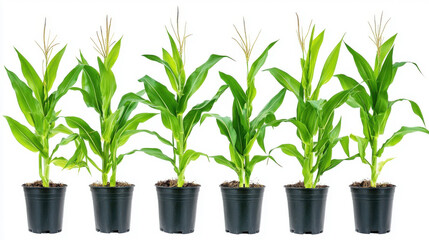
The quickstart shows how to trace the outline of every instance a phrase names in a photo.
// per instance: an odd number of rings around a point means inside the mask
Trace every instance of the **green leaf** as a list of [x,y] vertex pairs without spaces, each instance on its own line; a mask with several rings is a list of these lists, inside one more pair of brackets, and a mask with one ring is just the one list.
[[105,68],[104,64],[102,63],[100,58],[97,58],[98,60],[100,71],[100,90],[102,98],[102,108],[104,116],[107,116],[110,110],[110,106],[111,100],[116,90],[117,84],[116,86],[116,81],[113,72],[109,69]]
[[268,123],[268,126],[277,127],[280,123],[285,122],[289,122],[293,124],[297,127],[297,133],[298,137],[302,140],[303,143],[308,144],[309,144],[312,138],[312,136],[308,130],[306,126],[306,125],[299,121],[295,118],[292,118],[288,119],[281,119],[272,121]]
[[81,137],[89,142],[90,146],[94,153],[100,156],[102,155],[101,139],[99,133],[94,130],[83,120],[77,117],[65,117],[65,119],[69,127],[78,129],[79,130],[79,134]]
[[117,109],[114,113],[109,116],[103,121],[102,128],[102,136],[105,142],[106,142],[110,143],[113,137],[112,136],[113,132],[114,133],[115,128],[117,128],[118,122],[123,112],[124,108],[119,108],[121,109]]
[[186,81],[183,91],[183,96],[181,96],[179,103],[178,113],[182,113],[186,110],[188,101],[193,94],[199,89],[205,80],[208,74],[208,71],[219,61],[223,58],[228,57],[226,56],[222,56],[212,54],[209,58],[205,63],[200,66],[190,75]]
[[65,46],[55,55],[49,63],[47,68],[44,81],[46,85],[47,91],[48,92],[50,91],[56,78],[57,72],[59,65],[60,62],[65,51],[67,46]]
[[393,80],[393,49],[394,51],[393,47],[387,56],[385,61],[377,78],[378,90],[378,92],[383,92],[387,91],[389,87]]
[[[307,80],[309,85],[311,85],[311,80],[312,82],[315,67],[318,54],[319,51],[324,38],[324,31],[325,33],[324,29],[310,44],[310,50],[308,53],[307,61],[309,61],[309,65],[307,75]],[[304,85],[308,85],[306,84],[304,83]],[[314,32],[314,27],[313,30]]]
[[272,114],[279,108],[282,103],[286,93],[286,89],[282,89],[269,101],[256,117],[252,120],[250,124],[251,126],[251,131],[255,130],[260,128],[265,121],[266,117],[271,115]]
[[396,132],[388,139],[386,141],[382,146],[377,152],[377,156],[380,157],[384,151],[385,148],[394,146],[401,141],[404,136],[410,133],[417,132],[422,132],[428,134],[429,134],[429,130],[423,127],[410,127],[402,126],[401,129]]
[[297,150],[296,146],[295,146],[291,144],[282,144],[275,148],[271,150],[270,151],[270,155],[272,151],[276,149],[281,149],[284,154],[294,157],[298,160],[302,167],[304,164],[304,156]]
[[340,75],[335,75],[339,80],[341,85],[344,90],[348,90],[353,88],[355,89],[347,101],[347,102],[351,107],[358,108],[363,108],[367,113],[372,106],[372,100],[370,96],[368,94],[363,86],[353,79],[343,74],[338,74]]
[[51,138],[58,134],[59,133],[63,133],[68,135],[73,134],[73,131],[72,131],[67,127],[62,124],[60,124],[53,129],[52,130],[49,136],[49,138]]
[[127,121],[120,129],[118,129],[113,138],[113,142],[118,144],[118,146],[121,146],[126,143],[131,135],[125,133],[128,131],[132,131],[136,130],[140,123],[143,123],[158,114],[152,113],[140,113],[138,114],[137,114],[132,118]]
[[178,82],[177,75],[177,71],[174,61],[170,55],[169,56],[168,52],[163,49],[163,56],[164,60],[163,60],[157,56],[153,55],[143,55],[143,56],[152,61],[157,62],[163,65],[164,65],[165,70],[169,78],[171,86],[172,86],[173,90],[178,91],[178,86],[181,84]]
[[249,178],[253,171],[254,167],[256,164],[265,160],[270,157],[268,156],[264,155],[255,155],[248,164],[246,164],[245,168],[246,174]]
[[187,150],[186,150],[179,164],[180,164],[179,167],[180,172],[183,172],[189,164],[191,161],[195,161],[196,160],[201,156],[206,156],[208,160],[209,158],[206,154],[199,152],[194,151],[194,150],[189,149]]
[[263,151],[266,152],[266,150],[264,142],[265,134],[265,130],[266,126],[262,126],[259,130],[257,134],[257,140],[258,144]]
[[327,171],[335,167],[343,161],[348,160],[353,160],[361,155],[357,154],[355,155],[354,155],[350,157],[343,159],[332,159],[330,164],[329,167],[324,170],[325,171]]
[[294,93],[296,97],[299,97],[300,96],[299,91],[300,93],[300,83],[295,79],[287,73],[277,68],[271,68],[266,70],[267,71],[269,71],[278,82],[284,87],[288,90]]
[[137,149],[127,153],[119,155],[117,159],[118,160],[118,164],[122,161],[125,156],[133,154],[136,152],[143,152],[148,155],[153,156],[162,160],[164,160],[170,162],[174,167],[175,172],[178,173],[180,173],[179,172],[175,164],[174,160],[163,153],[160,149],[154,148],[140,148],[142,149]]
[[44,150],[42,145],[38,138],[25,126],[21,124],[15,120],[7,116],[5,116],[13,135],[20,144],[28,149],[33,152],[39,152],[46,157],[48,155],[47,154]]
[[345,153],[348,157],[350,157],[349,146],[349,137],[347,136],[342,137],[340,139],[340,143]]
[[[156,136],[160,142],[169,146],[173,147],[173,143],[170,141],[164,138],[158,133],[156,131],[152,131],[143,129],[144,130],[135,130],[136,134],[138,132],[142,132],[147,133],[151,135]],[[127,134],[127,132],[130,132],[128,131],[124,133]]]
[[82,89],[86,91],[89,95],[83,94],[83,96],[84,100],[87,106],[94,107],[94,109],[100,114],[104,113],[103,112],[102,107],[102,97],[100,89],[100,76],[96,69],[86,64],[83,68],[84,75],[83,73],[82,78]]
[[239,171],[236,166],[232,161],[230,161],[223,156],[221,155],[218,155],[214,156],[209,156],[214,159],[216,163],[226,166],[230,168],[237,173],[239,172]]
[[350,137],[353,140],[358,143],[358,147],[359,155],[363,163],[367,164],[371,166],[371,165],[365,158],[366,153],[366,149],[368,145],[368,140],[365,138],[364,138],[351,134]]
[[328,100],[323,106],[322,120],[321,124],[323,129],[326,126],[329,121],[329,120],[334,114],[334,110],[339,107],[346,102],[350,95],[353,93],[354,89],[348,89],[350,90],[345,90],[338,93],[337,93]]
[[328,57],[326,61],[322,70],[321,76],[317,86],[311,98],[313,100],[319,99],[318,98],[321,87],[322,86],[328,82],[332,77],[334,73],[337,63],[343,38],[341,40],[332,51]]
[[51,159],[55,153],[56,153],[60,146],[63,146],[68,144],[73,141],[77,139],[79,135],[75,133],[73,133],[68,136],[69,137],[63,138],[61,139],[60,143],[57,144],[53,150],[50,156]]
[[6,70],[17,98],[19,106],[29,124],[32,126],[40,126],[41,124],[43,113],[42,108],[39,102],[34,98],[32,94],[32,90],[12,72],[6,68]]
[[56,101],[57,101],[68,92],[68,91],[76,82],[80,73],[82,70],[84,66],[79,64],[69,72],[60,84],[57,89],[55,97]]
[[229,87],[234,97],[234,99],[236,99],[240,105],[241,108],[245,108],[244,107],[247,101],[246,98],[247,98],[245,93],[243,89],[242,89],[240,85],[233,77],[222,72],[219,72],[219,74],[221,78]]
[[188,112],[184,118],[183,122],[184,124],[184,131],[185,141],[189,136],[191,132],[193,127],[199,122],[203,113],[211,110],[214,104],[228,87],[227,85],[224,85],[220,87],[218,91],[212,99],[208,100],[196,105]]
[[392,101],[389,102],[389,107],[392,107],[394,103],[401,101],[408,101],[410,103],[413,113],[419,117],[422,121],[425,126],[425,121],[421,110],[417,103],[411,100],[402,98],[400,99],[399,99]]
[[21,65],[21,69],[24,76],[27,81],[29,87],[31,88],[39,102],[42,102],[44,99],[44,95],[43,84],[39,76],[33,67],[21,53],[16,49],[15,50],[18,55]]
[[161,109],[165,109],[169,111],[172,115],[176,115],[177,105],[177,103],[175,99],[173,94],[162,84],[157,81],[146,75],[141,79],[139,81],[144,83],[145,89],[146,92],[150,100],[153,104],[157,106]]
[[391,50],[397,35],[397,33],[390,38],[384,42],[380,48],[379,54],[376,55],[376,56],[374,71],[377,76],[378,74],[382,64],[383,63],[386,56],[390,51]]
[[217,114],[213,114],[207,113],[201,117],[200,123],[203,123],[204,121],[207,117],[211,117],[215,118],[219,129],[221,134],[227,137],[230,143],[234,146],[236,142],[237,138],[237,137],[236,133],[233,127],[231,119],[228,117],[223,117]]
[[110,51],[106,59],[105,60],[105,65],[107,70],[109,70],[112,68],[118,57],[121,45],[121,42],[122,38],[115,43],[115,44]]
[[375,78],[374,72],[368,62],[358,53],[349,46],[345,44],[347,48],[352,55],[354,59],[354,61],[360,75],[369,88],[372,96],[375,96],[377,92],[376,88],[377,86]]

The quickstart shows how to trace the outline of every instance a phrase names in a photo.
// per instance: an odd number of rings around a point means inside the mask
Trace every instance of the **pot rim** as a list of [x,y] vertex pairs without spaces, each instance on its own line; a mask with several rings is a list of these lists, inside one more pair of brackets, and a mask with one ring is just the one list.
[[118,189],[129,188],[133,188],[136,186],[133,184],[131,184],[127,186],[117,186],[113,187],[107,186],[93,186],[91,183],[89,186],[90,188],[99,189]]
[[67,188],[68,185],[67,184],[63,184],[63,186],[59,187],[41,187],[27,186],[24,184],[20,185],[24,188],[31,189],[60,189]]
[[167,189],[196,189],[201,187],[201,185],[196,186],[180,187],[173,187],[159,186],[155,185],[156,188]]
[[220,185],[218,186],[222,189],[264,189],[267,187],[264,185],[261,187],[228,187]]
[[397,188],[395,187],[397,186],[392,184],[392,186],[386,187],[366,187],[354,186],[350,185],[348,186],[352,189],[361,189],[376,190],[391,189]]
[[283,186],[284,188],[289,189],[293,189],[293,190],[297,189],[309,191],[320,191],[325,189],[329,189],[330,187],[331,186],[327,186],[320,188],[308,188],[298,187],[286,186],[287,185]]

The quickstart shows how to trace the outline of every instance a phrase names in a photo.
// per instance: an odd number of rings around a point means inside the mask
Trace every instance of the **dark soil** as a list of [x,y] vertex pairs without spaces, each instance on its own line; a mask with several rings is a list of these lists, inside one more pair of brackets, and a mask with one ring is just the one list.
[[[285,187],[300,188],[305,188],[304,182],[300,181],[298,183],[285,185]],[[329,186],[325,185],[316,185],[316,188],[326,188]]]
[[[24,186],[29,187],[43,187],[43,182],[40,180],[30,183],[26,183],[22,185]],[[64,187],[68,185],[61,183],[56,183],[50,182],[49,185],[49,187]]]
[[[369,180],[362,180],[364,181],[356,182],[352,183],[350,186],[356,187],[367,188],[371,188],[371,181]],[[376,186],[376,188],[392,187],[396,186],[395,185],[388,183],[377,183]]]
[[[177,179],[168,179],[170,180],[158,181],[155,185],[155,186],[164,187],[177,187]],[[200,185],[193,182],[185,182],[183,185],[183,187],[196,187],[200,186]]]
[[[116,182],[116,187],[125,187],[132,186],[134,185],[126,182]],[[103,186],[103,184],[99,182],[95,182],[97,183],[93,183],[89,186],[96,187],[110,187],[110,181],[109,183],[108,181],[106,186]]]
[[[243,187],[244,186],[240,186],[240,182],[238,181],[228,181],[230,182],[225,182],[221,184],[222,187],[226,187],[235,188]],[[252,188],[260,188],[265,187],[264,185],[256,183],[253,183],[249,184],[249,187]]]

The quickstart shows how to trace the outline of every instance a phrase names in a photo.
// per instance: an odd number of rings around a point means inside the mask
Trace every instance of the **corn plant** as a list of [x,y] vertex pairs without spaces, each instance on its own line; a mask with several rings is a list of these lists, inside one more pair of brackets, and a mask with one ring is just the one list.
[[[297,135],[301,142],[303,154],[294,144],[283,144],[271,150],[270,153],[275,149],[280,149],[287,155],[295,157],[299,162],[302,167],[305,188],[315,188],[323,173],[338,165],[343,159],[332,160],[332,150],[339,141],[350,160],[357,156],[349,157],[349,139],[347,136],[339,137],[341,126],[341,119],[334,125],[334,110],[345,103],[353,89],[343,91],[335,94],[328,100],[319,98],[319,94],[322,86],[329,82],[333,75],[336,67],[341,46],[342,40],[336,45],[329,55],[324,65],[318,82],[313,92],[312,89],[312,83],[319,50],[322,44],[324,36],[324,30],[314,38],[315,27],[311,23],[306,34],[300,26],[299,19],[297,14],[298,28],[297,32],[302,52],[301,65],[302,70],[301,81],[299,82],[289,74],[277,68],[267,69],[284,88],[294,93],[298,101],[296,109],[296,118],[276,120],[269,124],[273,126],[277,126],[282,122],[289,122],[295,125],[297,129]],[[311,31],[308,47],[308,51],[306,51],[306,38]]]
[[167,32],[171,46],[172,54],[162,48],[162,58],[152,55],[142,55],[148,59],[163,65],[171,87],[174,91],[174,94],[163,84],[155,80],[147,75],[138,80],[144,84],[144,88],[149,100],[144,100],[146,104],[160,112],[163,125],[171,131],[171,141],[167,140],[155,132],[147,132],[157,136],[160,141],[172,148],[172,157],[166,155],[159,148],[143,148],[138,150],[147,154],[169,162],[173,165],[174,170],[177,175],[177,187],[182,187],[185,181],[185,171],[190,162],[197,159],[201,156],[207,156],[206,154],[187,148],[187,141],[191,133],[193,128],[198,122],[204,112],[210,111],[214,104],[225,90],[228,86],[221,86],[212,99],[201,102],[185,113],[188,106],[188,102],[191,97],[201,86],[204,82],[210,69],[220,60],[226,56],[215,55],[211,55],[207,61],[200,66],[187,77],[186,76],[184,66],[184,52],[186,40],[189,35],[186,35],[186,26],[183,35],[179,35],[179,20],[173,29],[176,40]]
[[[86,166],[85,162],[80,159],[76,159],[73,164],[65,164],[66,160],[62,157],[54,157],[59,147],[75,141],[80,146],[81,142],[77,135],[65,126],[61,124],[56,125],[60,111],[55,110],[56,104],[68,91],[75,83],[82,69],[82,65],[78,65],[70,71],[59,85],[56,91],[51,92],[53,86],[57,76],[57,71],[66,48],[66,46],[56,53],[51,57],[54,52],[54,47],[58,45],[50,34],[46,34],[46,21],[45,19],[42,44],[38,44],[43,53],[44,57],[41,77],[33,67],[21,53],[16,49],[21,66],[22,73],[27,83],[23,82],[14,72],[10,71],[6,68],[7,74],[10,80],[16,95],[19,106],[27,122],[32,128],[32,130],[10,117],[6,116],[5,117],[16,140],[30,151],[39,153],[39,175],[42,181],[44,187],[49,187],[50,164],[68,168],[78,168]],[[68,135],[64,138],[52,149],[50,147],[50,139],[60,133]]]
[[208,117],[214,117],[216,121],[221,134],[225,136],[229,142],[230,160],[221,155],[211,156],[218,163],[228,167],[234,171],[238,176],[240,187],[249,187],[251,174],[256,164],[270,157],[266,155],[256,155],[251,158],[250,153],[256,140],[260,147],[265,151],[264,141],[266,122],[274,119],[274,112],[278,109],[282,102],[286,92],[286,88],[277,93],[255,117],[251,120],[253,109],[253,101],[256,95],[255,78],[260,69],[267,59],[269,50],[273,47],[276,41],[269,44],[263,52],[251,65],[249,70],[249,61],[253,47],[257,39],[252,43],[250,37],[247,33],[245,23],[243,19],[244,34],[242,34],[235,28],[239,37],[239,40],[234,39],[242,49],[245,55],[247,70],[247,87],[245,92],[237,80],[230,75],[220,72],[220,78],[229,86],[234,98],[232,109],[232,117],[226,117],[215,114],[206,114],[202,116],[201,123]]
[[82,84],[82,88],[71,88],[80,92],[86,105],[92,108],[99,114],[100,130],[99,132],[95,130],[86,122],[82,118],[71,116],[65,118],[67,123],[71,128],[78,129],[80,135],[89,145],[93,153],[101,159],[101,166],[97,165],[92,159],[87,156],[87,152],[85,147],[78,149],[77,154],[83,155],[88,157],[89,162],[98,170],[101,172],[103,186],[108,186],[108,176],[111,171],[109,187],[116,187],[116,173],[118,164],[120,164],[126,154],[118,155],[118,148],[126,143],[130,137],[137,133],[141,132],[138,128],[139,124],[144,122],[156,115],[152,113],[140,113],[131,118],[129,117],[138,104],[139,95],[143,95],[143,92],[125,94],[121,99],[115,112],[111,111],[111,101],[116,89],[116,81],[112,68],[118,57],[121,44],[121,38],[116,42],[113,41],[111,31],[111,19],[106,18],[106,26],[104,36],[100,27],[100,35],[97,31],[97,36],[98,44],[94,42],[95,48],[102,57],[97,57],[98,71],[94,67],[90,66],[82,54],[79,62],[83,65]]
[[[357,88],[347,103],[354,108],[359,108],[364,137],[354,135],[350,135],[353,140],[358,143],[359,156],[363,163],[369,165],[371,170],[371,187],[376,187],[379,175],[385,164],[394,158],[388,158],[379,162],[378,160],[382,155],[386,147],[391,147],[399,143],[406,134],[417,132],[429,133],[425,127],[411,127],[403,126],[389,138],[378,149],[378,139],[384,132],[389,117],[394,104],[401,101],[407,101],[410,103],[412,110],[421,120],[425,124],[423,116],[419,106],[413,101],[403,98],[389,101],[388,94],[388,89],[394,80],[397,70],[409,62],[393,62],[393,58],[394,42],[396,38],[396,34],[385,41],[383,39],[383,33],[388,22],[383,24],[382,14],[378,24],[374,17],[374,26],[370,25],[373,36],[371,39],[375,44],[377,49],[374,67],[371,67],[365,58],[346,44],[346,46],[353,58],[358,71],[363,81],[362,84],[350,77],[343,74],[336,75],[344,89]],[[366,150],[369,146],[371,150],[370,161],[366,157]],[[420,71],[415,63],[414,64]]]

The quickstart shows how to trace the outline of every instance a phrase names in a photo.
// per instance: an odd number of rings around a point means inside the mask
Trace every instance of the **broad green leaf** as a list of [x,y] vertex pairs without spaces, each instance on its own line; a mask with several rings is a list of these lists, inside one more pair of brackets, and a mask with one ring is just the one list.
[[409,64],[413,64],[421,74],[423,74],[420,69],[418,65],[414,62],[410,62],[409,61],[405,62],[397,62],[393,64],[393,77],[395,76],[398,69],[403,66],[408,63]]
[[351,134],[350,137],[353,140],[358,143],[358,147],[359,155],[363,163],[370,165],[371,165],[365,158],[366,153],[366,149],[368,145],[368,140],[365,138],[364,138]]
[[374,72],[368,62],[358,53],[349,46],[349,45],[345,44],[350,53],[352,54],[355,64],[360,75],[369,88],[372,96],[376,95],[377,91],[376,86],[377,88],[376,79],[374,73]]
[[119,145],[117,147],[121,146],[126,143],[131,135],[124,134],[128,131],[132,131],[136,130],[140,123],[143,123],[158,114],[152,113],[140,113],[138,114],[137,114],[132,118],[127,121],[121,128],[117,130],[113,138],[113,142]]
[[178,140],[180,139],[180,130],[181,128],[177,117],[171,113],[167,110],[161,110],[161,119],[163,124],[166,128],[171,130],[175,139]]
[[[164,138],[158,133],[156,131],[152,131],[143,129],[144,130],[135,130],[136,134],[138,132],[142,132],[147,133],[151,135],[156,136],[160,142],[167,145],[171,147],[173,147],[173,143],[170,141]],[[123,134],[128,134],[126,133],[130,131],[127,131]]]
[[112,138],[113,139],[112,135],[114,132],[115,128],[117,128],[118,122],[118,120],[121,116],[123,112],[124,108],[123,107],[119,109],[118,109],[112,114],[106,118],[103,122],[102,127],[102,136],[105,142],[111,142]]
[[153,156],[162,160],[164,160],[170,162],[174,167],[174,169],[177,174],[179,173],[178,169],[175,164],[174,160],[163,153],[160,149],[154,148],[140,148],[142,149],[137,149],[127,153],[119,155],[117,159],[118,160],[118,164],[122,161],[125,156],[133,154],[136,152],[143,152],[148,155]]
[[118,40],[112,48],[109,53],[105,60],[105,65],[107,70],[109,70],[112,68],[118,57],[121,45],[121,42],[122,38]]
[[191,132],[193,127],[199,122],[203,113],[211,110],[214,104],[228,87],[227,85],[224,85],[220,87],[218,91],[212,99],[208,100],[196,105],[188,112],[184,118],[183,122],[184,126],[184,131],[185,141],[189,136]]
[[350,157],[349,144],[349,137],[347,136],[342,137],[340,139],[340,143],[345,153],[348,157]]
[[240,105],[241,108],[245,108],[244,107],[247,101],[245,92],[244,91],[241,87],[239,83],[231,76],[221,72],[219,72],[219,74],[221,78],[229,87],[234,97],[234,99],[236,99]]
[[250,177],[251,173],[253,172],[254,166],[258,163],[263,161],[267,159],[269,156],[258,155],[254,155],[250,162],[246,164],[245,168],[246,174],[247,172],[247,177]]
[[96,69],[88,65],[84,65],[83,70],[84,74],[82,74],[82,89],[86,91],[89,95],[87,97],[84,93],[83,96],[84,100],[87,106],[90,106],[95,108],[98,113],[102,114],[103,113],[102,106],[102,97],[100,89],[100,76]]
[[329,55],[326,61],[322,70],[320,79],[316,88],[312,95],[311,99],[315,100],[318,99],[319,94],[321,87],[322,86],[328,82],[332,77],[334,73],[337,64],[338,58],[339,55],[342,42],[342,38],[341,40],[332,51]]
[[250,124],[251,126],[251,131],[259,129],[265,121],[266,117],[275,112],[276,112],[282,103],[286,93],[286,89],[284,88],[277,93],[265,106],[256,117],[252,120]]
[[429,134],[429,130],[423,127],[410,127],[402,126],[401,129],[396,132],[388,139],[386,141],[382,146],[377,152],[377,156],[380,157],[384,151],[385,148],[394,146],[401,141],[404,136],[410,133],[417,132],[422,132],[428,134]]
[[323,128],[325,127],[328,122],[328,121],[334,114],[334,110],[339,107],[346,102],[349,97],[353,92],[356,89],[352,88],[354,89],[345,90],[338,93],[337,93],[328,100],[323,106],[322,121],[321,123]]
[[177,103],[175,99],[173,94],[162,84],[158,82],[150,77],[146,75],[141,79],[139,81],[144,83],[145,89],[146,92],[151,102],[155,105],[161,108],[168,110],[172,115],[176,115],[177,105]]
[[384,62],[380,72],[377,78],[378,90],[378,92],[383,92],[387,91],[389,87],[393,80],[393,51],[394,49],[392,48],[387,56],[385,61]]
[[43,84],[39,76],[33,67],[21,53],[16,49],[15,49],[18,55],[21,65],[21,69],[24,76],[27,81],[29,87],[31,88],[39,102],[43,101],[45,97],[44,95]]
[[232,122],[230,118],[228,117],[223,117],[217,114],[213,114],[207,113],[201,117],[200,123],[203,123],[204,121],[207,117],[211,117],[215,118],[219,129],[221,134],[227,137],[229,141],[232,145],[235,145],[237,138],[236,132],[235,131],[232,125]]
[[37,137],[25,126],[21,124],[15,120],[7,116],[5,116],[5,117],[14,136],[19,143],[28,149],[33,152],[39,152],[46,157],[47,157],[47,153],[45,152],[43,147],[41,143]]
[[56,102],[63,96],[67,93],[70,88],[75,84],[78,78],[78,77],[84,66],[79,64],[69,72],[63,80],[58,87],[56,92],[55,93],[55,98]]
[[379,54],[376,55],[376,56],[375,64],[374,71],[377,76],[379,72],[386,56],[390,51],[391,50],[397,35],[396,33],[395,35],[394,35],[383,43],[380,48]]
[[287,73],[277,68],[271,68],[266,70],[267,71],[269,71],[280,84],[288,90],[294,93],[296,97],[299,97],[300,96],[299,91],[300,93],[300,83],[295,79]]
[[297,133],[298,137],[302,140],[303,143],[308,144],[309,144],[312,139],[312,136],[308,130],[306,126],[306,125],[299,121],[295,118],[292,118],[288,119],[281,119],[272,121],[268,123],[268,126],[277,127],[280,123],[285,122],[289,122],[293,124],[297,127]]
[[425,121],[422,113],[420,108],[417,103],[411,100],[402,98],[400,99],[399,99],[392,101],[389,102],[389,107],[392,107],[394,103],[401,101],[408,101],[410,103],[413,113],[419,117],[422,121],[425,126]]
[[6,70],[17,98],[19,106],[29,124],[32,126],[40,126],[41,124],[43,114],[42,107],[38,101],[34,98],[32,94],[32,90],[12,72],[6,68]]
[[353,88],[355,89],[347,101],[347,102],[351,107],[358,108],[363,108],[367,113],[372,106],[372,100],[370,96],[368,94],[363,86],[353,79],[343,74],[334,75],[339,79],[341,85],[344,90],[348,90]]
[[294,157],[298,160],[302,167],[303,165],[304,167],[304,162],[305,160],[303,155],[297,150],[296,146],[295,146],[291,144],[283,144],[279,146],[271,150],[270,149],[270,154],[273,150],[277,149],[281,149],[284,154]]
[[219,164],[226,166],[230,168],[238,174],[239,171],[236,166],[232,161],[230,161],[223,156],[219,155],[215,155],[217,156],[209,156],[212,158]]
[[179,103],[178,113],[182,113],[186,110],[188,101],[193,94],[199,89],[204,82],[208,74],[208,71],[219,61],[223,58],[228,57],[226,56],[222,56],[212,54],[207,61],[200,66],[190,75],[186,81],[183,91],[183,96],[181,96]]
[[58,134],[59,133],[63,133],[69,135],[73,134],[73,131],[72,131],[67,127],[62,124],[60,124],[53,129],[52,130],[49,136],[49,138],[51,138]]
[[[308,56],[307,61],[309,61],[309,66],[307,74],[307,81],[310,86],[313,78],[315,67],[318,54],[319,51],[324,38],[324,29],[310,44],[310,51],[308,52]],[[314,32],[314,27],[313,30]]]
[[263,151],[266,152],[266,150],[264,142],[265,134],[265,130],[266,126],[262,126],[259,130],[257,134],[257,140],[258,144]]
[[117,87],[115,77],[113,73],[109,68],[108,70],[102,62],[100,58],[97,58],[100,70],[100,90],[102,98],[102,106],[103,114],[106,118],[108,116],[110,109],[111,100],[115,92]]
[[180,164],[179,167],[180,172],[183,172],[187,166],[188,166],[191,161],[195,161],[196,160],[201,156],[206,156],[208,160],[209,158],[206,154],[199,152],[194,151],[194,150],[189,149],[187,150],[186,150],[179,164]]
[[378,163],[377,172],[377,177],[379,174],[382,170],[385,164],[390,161],[394,159],[395,158],[389,158],[385,160]]
[[100,156],[102,155],[101,139],[99,133],[94,130],[83,120],[77,117],[65,117],[65,119],[69,127],[78,129],[79,130],[79,134],[81,137],[89,142],[91,148],[94,152],[96,154]]
[[145,102],[143,98],[141,96],[146,92],[143,90],[137,93],[133,93],[131,92],[126,94],[122,96],[117,108],[118,109],[122,107],[126,106],[127,103],[135,102],[139,103],[140,102]]
[[61,143],[58,143],[52,151],[51,155],[50,156],[51,159],[55,153],[56,153],[60,146],[63,146],[68,144],[73,141],[77,139],[79,135],[75,133],[73,133],[71,134],[65,138],[62,138],[60,142]]
[[335,167],[343,161],[348,160],[353,160],[361,155],[357,154],[355,155],[354,155],[350,157],[343,159],[332,159],[330,164],[328,168],[325,169],[325,171],[327,171]]
[[44,81],[46,85],[47,91],[48,92],[50,91],[53,85],[56,78],[57,73],[59,65],[60,62],[65,51],[67,46],[65,46],[56,54],[55,55],[50,61],[46,70]]
[[172,86],[173,90],[178,91],[179,81],[177,78],[177,70],[174,70],[176,66],[171,64],[171,63],[175,64],[174,61],[168,53],[168,52],[163,49],[163,52],[164,60],[163,60],[157,56],[153,55],[143,55],[143,56],[152,61],[157,62],[165,66],[165,70],[169,78],[171,86]]

